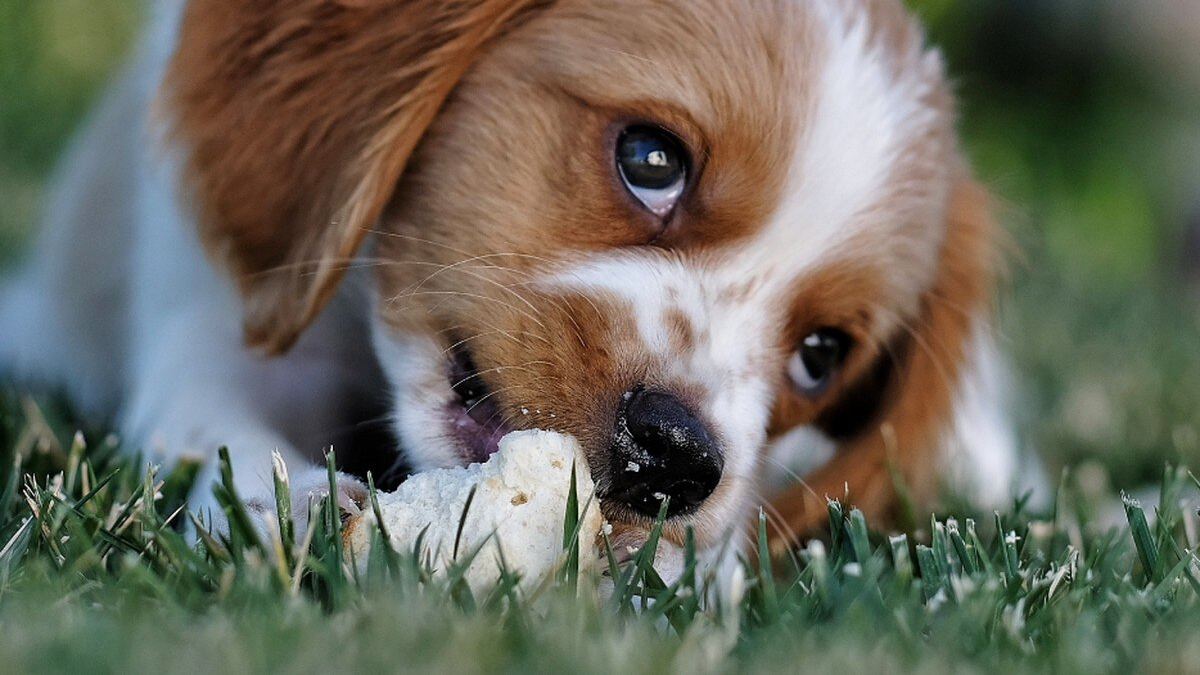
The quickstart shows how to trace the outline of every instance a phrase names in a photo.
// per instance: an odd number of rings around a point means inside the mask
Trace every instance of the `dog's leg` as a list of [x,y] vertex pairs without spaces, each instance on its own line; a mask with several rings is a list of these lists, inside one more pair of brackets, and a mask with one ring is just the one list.
[[[354,421],[347,418],[358,397],[375,382],[365,328],[359,329],[362,304],[336,299],[289,353],[272,359],[247,349],[243,341],[239,298],[233,288],[208,262],[188,218],[179,211],[171,162],[145,164],[139,203],[138,237],[134,256],[126,404],[119,424],[127,444],[148,450],[168,464],[188,455],[205,463],[192,505],[193,510],[208,510],[221,521],[209,486],[218,476],[216,463],[219,447],[228,446],[237,493],[266,518],[274,518],[272,453],[278,451],[292,474],[294,510],[303,526],[310,493],[328,492],[321,453]],[[336,489],[339,503],[351,511],[365,492],[359,481],[339,474]]]
[[[329,493],[327,471],[319,465],[325,428],[333,424],[321,404],[335,405],[337,399],[324,397],[336,383],[337,370],[320,361],[306,360],[304,352],[272,361],[259,358],[242,348],[236,315],[200,305],[180,311],[159,326],[138,357],[129,402],[121,425],[129,443],[141,444],[168,464],[192,456],[205,463],[192,505],[194,511],[210,510],[220,520],[210,485],[218,479],[217,454],[220,447],[228,447],[236,492],[249,506],[266,520],[274,517],[274,486],[271,455],[277,451],[291,474],[293,514],[301,528],[306,521],[309,499]],[[340,505],[352,514],[367,494],[357,479],[338,473],[335,494]]]
[[96,423],[111,415],[120,399],[125,337],[130,246],[136,214],[133,204],[136,149],[141,140],[137,123],[142,82],[137,68],[126,68],[73,143],[47,193],[44,215],[37,241],[18,273],[0,283],[0,373],[29,385],[65,388],[78,411]]

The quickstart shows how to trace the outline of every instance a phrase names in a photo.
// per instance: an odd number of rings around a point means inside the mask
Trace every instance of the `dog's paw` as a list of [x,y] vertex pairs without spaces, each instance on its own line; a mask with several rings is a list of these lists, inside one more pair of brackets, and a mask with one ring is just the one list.
[[[290,515],[296,539],[301,541],[309,527],[311,517],[317,515],[318,504],[332,492],[327,469],[312,467],[288,477],[284,472],[285,482],[289,487]],[[339,510],[342,523],[361,512],[368,500],[368,487],[356,478],[337,472],[333,487],[333,496]],[[276,495],[272,494],[252,495],[245,500],[245,505],[261,535],[273,536],[270,530],[279,531],[279,520]]]
[[[310,526],[310,518],[316,516],[320,502],[332,492],[327,469],[310,466],[290,475],[278,455],[274,462],[273,472],[278,482],[287,488],[290,521],[292,525],[293,540],[302,542]],[[260,488],[248,490],[243,486],[238,495],[259,540],[269,545],[280,537],[281,529],[277,497],[273,488],[264,485]],[[333,493],[343,525],[350,518],[360,513],[369,499],[368,487],[352,476],[337,472],[334,479]],[[219,538],[229,538],[230,526],[222,509],[215,498],[201,496],[192,510],[199,515],[203,527]]]

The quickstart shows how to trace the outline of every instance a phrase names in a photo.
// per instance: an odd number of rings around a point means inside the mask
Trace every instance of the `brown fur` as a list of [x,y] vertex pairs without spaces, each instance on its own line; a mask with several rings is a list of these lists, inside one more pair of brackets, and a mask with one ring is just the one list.
[[918,502],[928,502],[934,495],[938,444],[949,418],[954,391],[973,321],[987,314],[996,267],[995,234],[985,192],[976,184],[963,182],[955,189],[950,205],[946,240],[942,243],[937,281],[924,298],[922,314],[898,370],[895,390],[881,420],[860,435],[843,443],[835,459],[772,499],[770,512],[776,517],[769,532],[772,550],[778,553],[796,542],[799,536],[820,531],[827,516],[825,498],[846,499],[875,522],[887,522],[897,505],[896,481],[901,482]]
[[381,212],[409,158],[446,97],[486,43],[539,0],[475,0],[453,4],[431,0],[411,0],[407,2],[311,0],[244,2],[240,0],[191,0],[183,18],[178,48],[167,75],[166,104],[176,134],[188,147],[187,170],[198,206],[201,236],[215,256],[229,267],[246,300],[245,323],[247,341],[274,353],[286,350],[331,295],[347,263]]
[[780,382],[773,410],[769,432],[775,436],[802,424],[809,424],[846,392],[879,357],[882,348],[875,334],[871,304],[880,296],[883,282],[879,274],[867,267],[839,260],[807,276],[796,284],[797,294],[786,312],[790,319],[787,330],[781,336],[779,348],[782,353],[791,353],[805,336],[818,329],[836,327],[849,335],[853,346],[837,380],[829,390],[814,399],[797,392],[789,382]]

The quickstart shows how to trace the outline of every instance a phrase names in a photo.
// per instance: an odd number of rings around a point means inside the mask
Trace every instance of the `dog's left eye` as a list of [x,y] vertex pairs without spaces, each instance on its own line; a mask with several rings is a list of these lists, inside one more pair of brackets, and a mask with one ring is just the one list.
[[822,392],[829,384],[844,361],[849,350],[850,340],[846,334],[836,329],[823,329],[814,332],[805,337],[790,358],[787,366],[788,374],[794,387],[805,395],[814,396]]
[[618,140],[616,151],[616,162],[622,178],[628,190],[649,210],[661,218],[670,214],[684,190],[686,182],[686,165],[685,154],[678,139],[665,130],[648,126],[631,126],[623,131]]

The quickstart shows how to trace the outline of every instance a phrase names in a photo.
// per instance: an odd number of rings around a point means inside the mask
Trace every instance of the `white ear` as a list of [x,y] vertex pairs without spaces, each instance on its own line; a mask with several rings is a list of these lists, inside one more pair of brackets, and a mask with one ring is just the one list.
[[952,421],[944,440],[944,479],[947,487],[957,493],[970,496],[979,505],[986,508],[1009,507],[1014,497],[1030,494],[1032,506],[1048,505],[1052,497],[1050,486],[1041,463],[1030,449],[1021,447],[1016,433],[1013,406],[1013,387],[1010,363],[997,347],[993,327],[979,321],[973,329],[964,357],[964,363],[955,397]]

